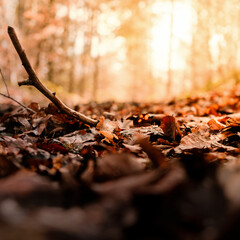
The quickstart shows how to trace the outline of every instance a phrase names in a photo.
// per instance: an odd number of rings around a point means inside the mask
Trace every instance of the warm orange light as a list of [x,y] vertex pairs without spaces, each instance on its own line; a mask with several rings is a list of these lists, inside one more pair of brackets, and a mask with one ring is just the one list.
[[145,118],[143,119],[147,121],[149,119],[149,115],[145,115],[144,117]]
[[[151,49],[152,47],[152,59],[153,71],[157,77],[161,71],[167,71],[168,69],[169,48],[170,40],[170,28],[171,12],[172,10],[170,1],[165,2],[156,2],[153,6],[153,12],[158,16],[151,30],[152,36]],[[185,57],[181,50],[181,43],[184,42],[190,45],[191,41],[191,37],[193,12],[189,1],[184,1],[182,2],[174,2],[174,8],[173,25],[172,60],[171,69],[184,69],[186,64]]]

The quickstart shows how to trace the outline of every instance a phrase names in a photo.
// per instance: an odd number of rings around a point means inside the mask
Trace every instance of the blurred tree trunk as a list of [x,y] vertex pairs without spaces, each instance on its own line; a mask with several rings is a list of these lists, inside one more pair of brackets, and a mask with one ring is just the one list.
[[26,9],[26,1],[23,1],[19,0],[18,3],[16,10],[16,18],[18,26],[20,26],[22,31],[25,32],[25,22],[23,17]]
[[197,76],[197,66],[196,59],[198,55],[197,51],[198,51],[197,45],[198,45],[199,24],[199,18],[201,10],[197,2],[199,0],[193,0],[192,2],[192,6],[195,10],[197,20],[196,20],[197,22],[192,24],[192,37],[190,55],[190,76],[192,88],[196,90],[197,89],[199,88],[199,84]]
[[93,29],[93,21],[94,15],[93,10],[90,5],[86,2],[85,3],[84,9],[85,13],[85,19],[84,24],[87,24],[87,27],[84,28],[83,35],[83,51],[81,55],[80,61],[81,67],[81,75],[79,83],[79,92],[81,96],[84,96],[87,90],[87,80],[90,76],[89,75],[89,71],[91,68],[91,51],[92,47]]
[[91,29],[92,40],[94,38],[96,39],[95,44],[95,46],[92,45],[93,48],[94,46],[94,51],[92,51],[91,58],[93,62],[93,80],[92,78],[93,86],[93,100],[96,101],[97,99],[99,88],[99,70],[100,52],[100,37],[97,31],[98,25],[98,18],[100,13],[99,6],[96,5],[92,7]]
[[75,5],[75,8],[77,8],[77,5],[75,1],[72,1],[71,4],[68,1],[66,4],[67,9],[67,13],[65,18],[64,27],[65,30],[63,34],[63,48],[65,55],[65,63],[67,67],[66,66],[64,77],[65,75],[68,79],[68,91],[70,92],[74,92],[75,86],[75,63],[76,65],[75,58],[76,58],[74,49],[75,41],[75,40],[77,36],[77,30],[78,26],[77,26],[76,22],[72,21],[71,18],[71,7]]
[[40,40],[37,46],[38,46],[38,51],[36,55],[36,58],[34,68],[36,71],[37,73],[40,66],[42,49],[43,42],[41,41]]
[[99,55],[94,59],[94,66],[93,81],[93,100],[97,101],[98,97],[97,94],[98,96],[99,82],[99,62],[100,58]]
[[166,90],[166,96],[167,96],[171,95],[172,87],[172,56],[173,42],[173,38],[174,16],[174,0],[171,0],[171,8],[170,23],[169,30],[170,28],[169,43],[168,61],[168,76]]
[[197,55],[196,52],[196,35],[195,30],[192,37],[191,51],[190,56],[191,59],[190,60],[191,71],[190,69],[191,73],[191,81],[193,88],[194,89],[198,89],[199,85],[197,80],[196,71],[196,66],[195,59]]
[[[55,42],[56,38],[55,34],[51,34],[50,38],[46,43],[48,47],[47,46],[48,51],[47,53],[49,57],[47,57],[47,64],[48,70],[47,75],[48,81],[53,82],[54,82],[55,68],[55,60],[53,56],[55,55],[56,47]],[[54,19],[56,14],[55,10],[56,10],[53,5],[54,4],[54,0],[49,0],[48,4],[49,12],[49,20],[53,20]]]
[[48,61],[47,67],[48,65],[48,70],[47,75],[48,81],[53,82],[54,76],[54,65],[52,61]]
[[126,56],[125,65],[129,80],[129,91],[132,101],[142,100],[142,95],[150,95],[149,89],[151,89],[149,81],[149,73],[148,62],[149,58],[148,53],[149,46],[148,45],[148,39],[151,38],[151,28],[153,21],[152,16],[152,2],[145,0],[131,0],[127,1],[119,1],[117,10],[117,14],[121,14],[127,16],[123,18],[119,27],[116,32],[117,36],[125,37],[124,38],[126,41]]
[[193,6],[195,10],[196,16],[196,25],[194,26],[192,38],[190,63],[191,67],[192,89],[196,89],[205,85],[206,86],[211,87],[212,83],[212,59],[210,41],[212,37],[213,23],[213,17],[211,2],[204,0],[199,1],[195,0],[193,2]]
[[69,87],[68,85],[69,92],[74,92],[75,86],[75,56],[72,56],[71,60],[70,58],[70,64],[69,79]]
[[85,71],[87,61],[86,50],[86,46],[84,43],[84,47],[83,52],[81,56],[81,63],[80,61],[82,72],[81,70],[81,75],[79,83],[79,92],[81,96],[83,96],[85,92],[86,86],[86,69]]

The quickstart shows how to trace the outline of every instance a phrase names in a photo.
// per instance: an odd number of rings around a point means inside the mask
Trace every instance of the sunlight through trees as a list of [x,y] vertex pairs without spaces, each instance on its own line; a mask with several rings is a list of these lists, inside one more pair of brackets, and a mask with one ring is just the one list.
[[6,33],[7,26],[11,25],[18,31],[24,46],[37,73],[45,82],[55,87],[58,93],[62,94],[67,91],[78,94],[82,99],[102,101],[106,100],[133,101],[156,101],[168,97],[186,95],[193,90],[214,88],[220,84],[230,83],[234,84],[239,82],[240,64],[240,2],[236,0],[223,1],[191,0],[134,0],[124,1],[118,0],[92,1],[86,0],[82,1],[44,0],[36,1],[28,0],[22,1],[18,0],[10,1],[4,0],[0,2],[1,23],[0,42],[1,68],[5,74],[9,85],[16,85],[17,81],[24,79],[24,73],[19,65]]

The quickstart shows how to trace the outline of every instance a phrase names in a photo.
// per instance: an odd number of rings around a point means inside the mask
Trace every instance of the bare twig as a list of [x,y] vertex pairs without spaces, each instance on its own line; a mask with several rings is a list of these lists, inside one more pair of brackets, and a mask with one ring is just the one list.
[[35,113],[35,111],[29,108],[22,103],[18,101],[12,97],[10,95],[7,84],[6,83],[4,76],[1,69],[0,68],[0,73],[5,86],[6,87],[7,95],[2,93],[0,93],[1,96],[8,98],[13,101],[17,103],[18,104],[32,113]]
[[35,87],[59,108],[60,111],[79,120],[92,126],[95,126],[98,122],[99,121],[90,118],[72,109],[67,106],[52,92],[45,86],[42,83],[37,76],[32,67],[28,59],[24,50],[21,45],[15,32],[14,28],[13,28],[9,26],[8,29],[8,33],[11,40],[18,54],[25,69],[28,74],[28,79],[22,82],[19,82],[19,86],[26,85],[31,85]]
[[2,93],[0,93],[1,96],[5,97],[10,99],[18,104],[32,113],[37,113],[35,111],[30,108],[29,108],[20,102],[10,96],[6,95]]

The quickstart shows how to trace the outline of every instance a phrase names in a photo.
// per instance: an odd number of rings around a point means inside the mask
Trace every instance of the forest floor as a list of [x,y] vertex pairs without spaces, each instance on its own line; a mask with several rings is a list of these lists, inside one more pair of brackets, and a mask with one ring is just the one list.
[[51,104],[43,108],[37,103],[32,103],[28,106],[36,113],[30,112],[23,107],[5,103],[0,104],[0,235],[2,240],[87,239],[146,239],[213,240],[240,239],[240,112],[240,87],[236,85],[234,89],[220,93],[212,92],[199,97],[194,97],[162,104],[124,103],[108,102],[99,104],[93,103],[74,106],[76,110],[88,116],[100,120],[96,127],[91,127],[61,113]]

